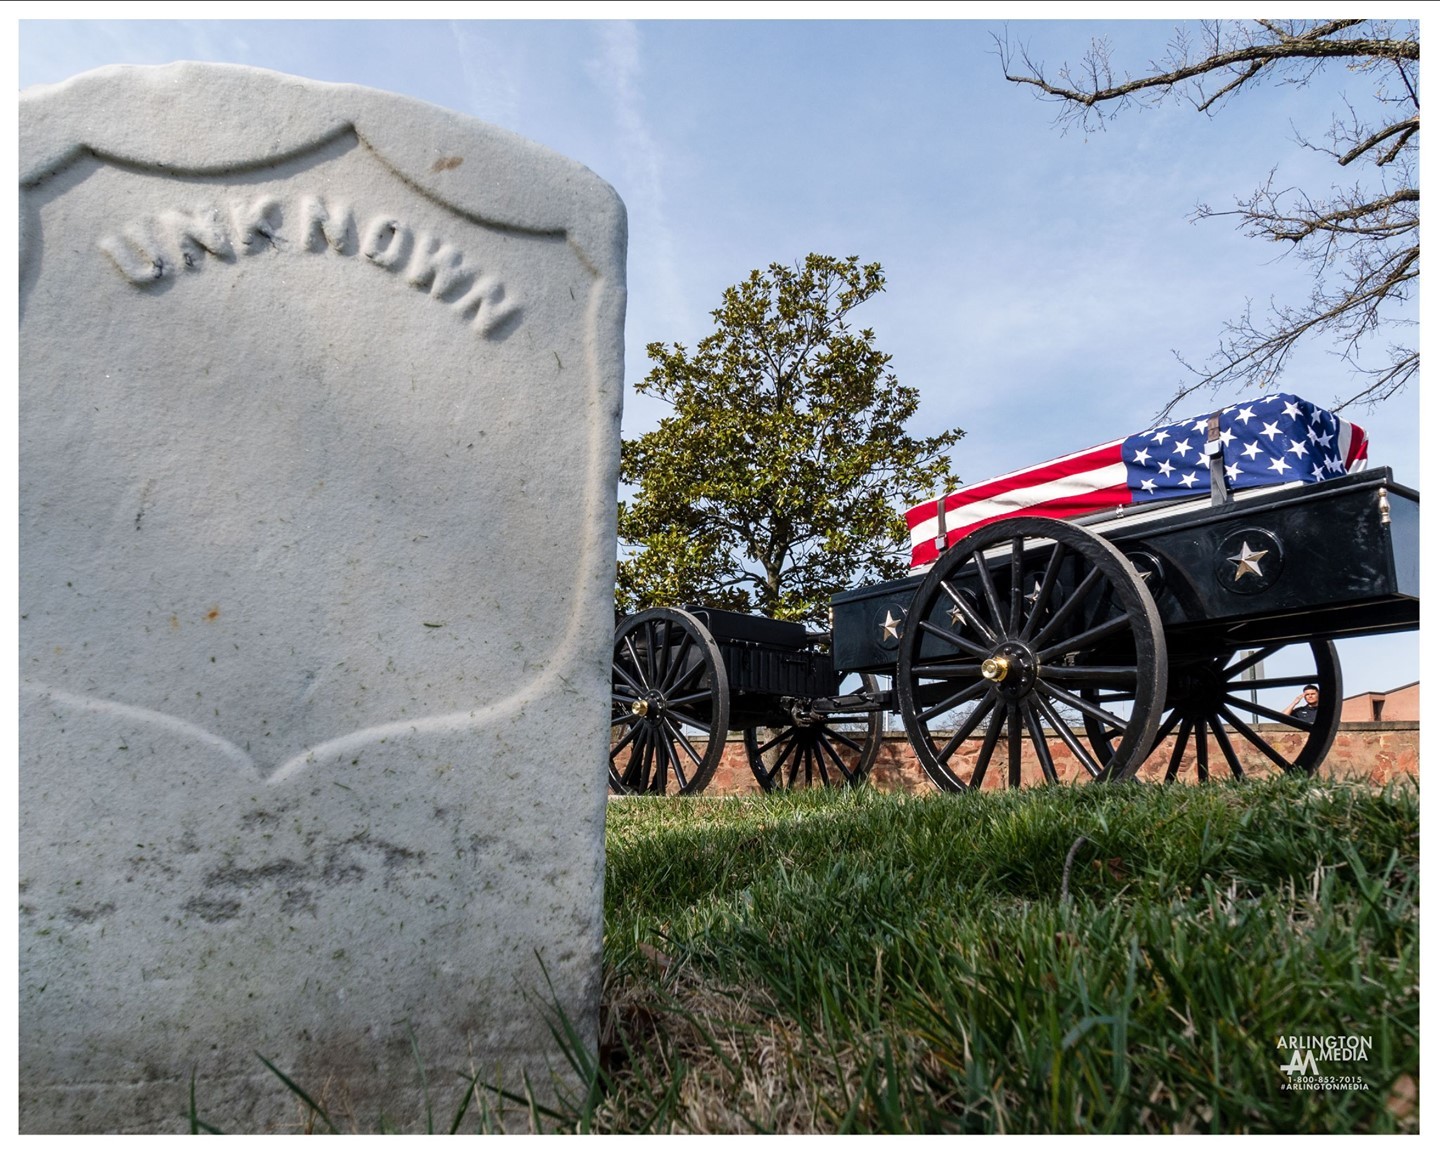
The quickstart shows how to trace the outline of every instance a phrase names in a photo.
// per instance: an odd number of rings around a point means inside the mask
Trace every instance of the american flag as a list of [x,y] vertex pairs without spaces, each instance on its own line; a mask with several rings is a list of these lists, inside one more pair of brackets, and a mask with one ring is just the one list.
[[[1069,518],[1121,506],[1207,493],[1210,487],[1210,458],[1206,451],[1211,415],[1166,424],[1119,440],[960,489],[944,497],[946,544],[950,545],[983,524],[1018,515]],[[1276,394],[1220,410],[1216,436],[1228,486],[1234,490],[1294,482],[1312,483],[1364,469],[1369,453],[1364,429],[1292,394]],[[906,512],[912,547],[912,568],[930,564],[938,557],[939,501],[933,499]]]

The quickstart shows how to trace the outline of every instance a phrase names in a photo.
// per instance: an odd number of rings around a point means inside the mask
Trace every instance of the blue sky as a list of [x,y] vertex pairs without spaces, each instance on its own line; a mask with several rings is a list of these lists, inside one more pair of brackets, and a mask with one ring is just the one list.
[[[1280,182],[1325,192],[1338,178],[1334,161],[1295,145],[1296,134],[1320,139],[1346,94],[1359,105],[1369,93],[1342,69],[1322,72],[1307,86],[1247,91],[1212,119],[1175,105],[1124,114],[1103,133],[1061,132],[1052,107],[1004,80],[993,37],[1006,35],[1005,21],[454,21],[437,19],[398,22],[276,21],[21,21],[19,35],[19,86],[53,82],[103,65],[195,59],[233,62],[403,93],[501,125],[586,164],[617,189],[630,213],[626,382],[644,377],[648,341],[694,343],[707,333],[722,291],[754,268],[819,252],[883,263],[888,291],[855,313],[922,397],[915,432],[966,429],[953,463],[970,482],[1143,429],[1187,376],[1173,354],[1203,361],[1226,321],[1273,298],[1301,303],[1309,291],[1305,267],[1220,220],[1188,222],[1198,201],[1224,208],[1262,183],[1273,166]],[[1138,71],[1166,49],[1172,22],[1010,21],[1009,36],[1052,67],[1080,59],[1093,36],[1111,38],[1118,62]],[[1419,486],[1418,388],[1376,410],[1347,412],[1370,431],[1373,463],[1390,465],[1401,482]],[[1413,634],[1342,645],[1347,691],[1388,688],[1419,678],[1418,637]],[[1281,386],[1323,405],[1354,389],[1343,367],[1323,342],[1297,356]],[[625,427],[630,436],[652,427],[662,409],[628,392]],[[635,13],[633,4],[596,10]],[[1210,406],[1203,398],[1176,414]],[[1246,397],[1220,394],[1216,406]]]

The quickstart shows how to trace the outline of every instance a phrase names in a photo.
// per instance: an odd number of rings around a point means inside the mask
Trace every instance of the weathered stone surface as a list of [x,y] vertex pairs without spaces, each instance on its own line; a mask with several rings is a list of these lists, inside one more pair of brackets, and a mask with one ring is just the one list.
[[235,1131],[294,1123],[296,1101],[256,1058],[258,1051],[361,1126],[416,1123],[424,1113],[417,1048],[438,1110],[454,1109],[463,1072],[519,1089],[522,1072],[543,1092],[554,1051],[544,1009],[555,1003],[592,1038],[598,989],[615,498],[622,371],[625,220],[616,195],[588,170],[502,131],[405,98],[236,67],[182,64],[150,69],[107,69],[21,96],[20,548],[21,552],[20,1113],[23,1131],[182,1130],[193,1072],[200,1118]]

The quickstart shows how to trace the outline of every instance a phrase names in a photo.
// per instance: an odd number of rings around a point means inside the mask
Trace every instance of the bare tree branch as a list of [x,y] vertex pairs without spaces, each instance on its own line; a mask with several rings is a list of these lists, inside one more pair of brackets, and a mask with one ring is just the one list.
[[1131,104],[1179,97],[1209,115],[1228,97],[1259,82],[1305,84],[1320,68],[1337,61],[1375,78],[1371,123],[1347,104],[1348,120],[1334,119],[1328,133],[1332,148],[1318,148],[1300,136],[1300,145],[1329,154],[1342,168],[1368,156],[1374,164],[1372,182],[1317,198],[1297,189],[1274,190],[1274,176],[1229,212],[1198,206],[1191,219],[1232,216],[1246,235],[1284,243],[1312,270],[1312,293],[1304,306],[1271,305],[1266,323],[1255,323],[1250,311],[1226,326],[1214,357],[1198,368],[1176,355],[1195,378],[1178,388],[1165,413],[1197,391],[1239,385],[1271,386],[1299,342],[1326,334],[1335,341],[1338,356],[1365,385],[1342,403],[1375,403],[1396,393],[1418,377],[1418,351],[1404,342],[1377,352],[1369,345],[1380,328],[1414,325],[1407,308],[1419,278],[1418,154],[1420,121],[1418,91],[1419,25],[1367,20],[1262,21],[1214,21],[1178,28],[1165,58],[1139,77],[1115,76],[1109,43],[1095,41],[1076,70],[1064,65],[1053,82],[1021,46],[996,38],[1005,77],[1061,104],[1060,122],[1077,121],[1089,131]]

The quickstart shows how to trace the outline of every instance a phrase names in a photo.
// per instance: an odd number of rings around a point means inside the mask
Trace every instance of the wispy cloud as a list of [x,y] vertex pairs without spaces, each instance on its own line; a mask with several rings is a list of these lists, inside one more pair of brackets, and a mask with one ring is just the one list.
[[652,286],[651,297],[663,313],[655,318],[665,329],[684,329],[692,316],[686,300],[686,280],[679,272],[675,239],[665,208],[665,150],[649,126],[643,85],[643,46],[641,30],[632,20],[598,23],[600,55],[587,63],[587,73],[611,103],[624,181],[622,195],[627,203],[631,233],[631,281],[643,276]]
[[520,98],[512,70],[501,65],[498,50],[488,38],[474,34],[464,22],[450,21],[448,26],[454,41],[468,105],[465,111],[478,118],[502,125],[513,125],[518,121]]

